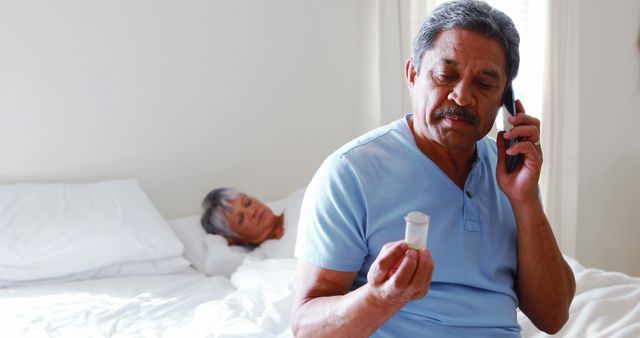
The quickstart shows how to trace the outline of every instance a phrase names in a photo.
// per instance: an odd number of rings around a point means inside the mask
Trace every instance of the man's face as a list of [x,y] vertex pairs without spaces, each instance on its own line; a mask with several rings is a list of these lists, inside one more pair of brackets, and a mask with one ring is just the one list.
[[440,33],[436,40],[432,49],[425,52],[418,75],[415,71],[415,67],[410,59],[407,63],[406,74],[412,99],[414,132],[418,140],[434,141],[451,149],[467,149],[489,132],[495,119],[498,109],[502,103],[502,97],[506,83],[506,64],[504,47],[497,41],[486,37],[478,33],[460,29],[450,29]]
[[275,216],[270,208],[257,199],[242,193],[238,198],[230,200],[230,209],[226,214],[231,230],[247,243],[256,244],[260,244],[268,239],[277,238],[282,235],[281,230]]

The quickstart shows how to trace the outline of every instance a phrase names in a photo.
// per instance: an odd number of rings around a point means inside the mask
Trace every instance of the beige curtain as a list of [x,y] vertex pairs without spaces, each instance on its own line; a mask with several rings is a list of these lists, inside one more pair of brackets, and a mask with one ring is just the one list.
[[379,33],[379,39],[376,49],[379,56],[376,69],[379,75],[379,90],[377,94],[380,110],[380,123],[384,124],[390,122],[411,111],[409,96],[404,76],[404,66],[406,61],[410,56],[411,45],[422,21],[431,9],[443,1],[404,0],[376,0],[376,27]]
[[542,188],[546,212],[563,253],[573,256],[576,254],[578,182],[578,159],[579,131],[578,72],[578,30],[577,0],[549,0],[548,14],[549,22],[547,33],[548,52],[545,73],[543,121],[542,136],[541,140],[545,157],[543,172]]

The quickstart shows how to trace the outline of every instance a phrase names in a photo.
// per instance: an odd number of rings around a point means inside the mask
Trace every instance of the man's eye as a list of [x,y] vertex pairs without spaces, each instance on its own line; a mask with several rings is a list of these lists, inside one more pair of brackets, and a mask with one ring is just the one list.
[[495,85],[494,84],[483,81],[477,81],[478,86],[479,86],[484,89],[490,89],[495,87]]
[[248,198],[248,200],[247,198],[244,204],[244,207],[249,207],[252,203],[252,199]]

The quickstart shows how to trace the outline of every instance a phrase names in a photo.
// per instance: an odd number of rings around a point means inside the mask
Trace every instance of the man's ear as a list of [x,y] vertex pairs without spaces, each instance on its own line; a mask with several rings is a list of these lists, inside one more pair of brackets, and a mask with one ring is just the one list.
[[412,93],[412,90],[415,84],[415,79],[416,75],[417,75],[415,66],[412,59],[410,58],[406,61],[405,68],[405,76],[410,94]]

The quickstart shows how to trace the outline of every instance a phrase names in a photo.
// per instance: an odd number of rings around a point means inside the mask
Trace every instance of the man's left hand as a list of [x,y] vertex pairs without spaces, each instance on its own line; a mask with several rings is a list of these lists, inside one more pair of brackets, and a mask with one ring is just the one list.
[[[501,189],[513,203],[517,202],[538,200],[538,182],[540,175],[543,158],[540,143],[540,121],[534,117],[526,115],[522,103],[518,100],[516,104],[517,115],[509,117],[509,122],[514,126],[509,132],[499,132],[497,139],[498,154],[497,173],[497,177],[498,183]],[[524,158],[521,164],[518,165],[514,171],[508,174],[506,171],[506,155],[516,155],[522,153]],[[521,141],[512,145],[509,149],[505,149],[506,139],[515,139],[521,137]]]

